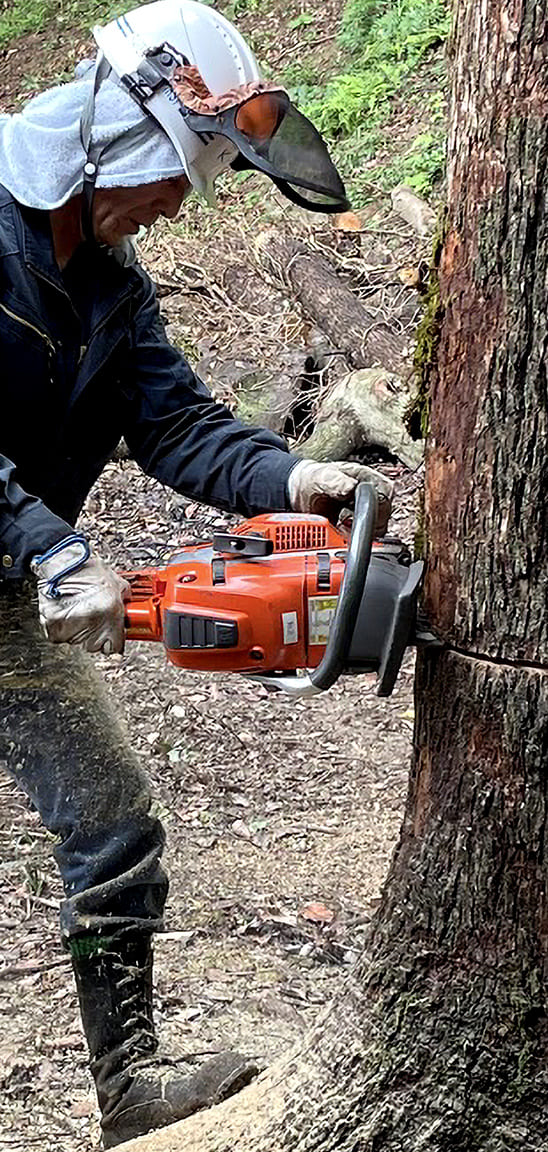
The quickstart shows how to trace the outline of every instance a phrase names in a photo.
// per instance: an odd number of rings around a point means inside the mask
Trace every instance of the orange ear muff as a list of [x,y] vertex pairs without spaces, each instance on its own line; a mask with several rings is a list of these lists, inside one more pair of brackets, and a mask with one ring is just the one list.
[[262,143],[271,139],[279,124],[285,110],[276,94],[268,93],[260,93],[253,96],[238,108],[235,119],[236,128],[250,140]]

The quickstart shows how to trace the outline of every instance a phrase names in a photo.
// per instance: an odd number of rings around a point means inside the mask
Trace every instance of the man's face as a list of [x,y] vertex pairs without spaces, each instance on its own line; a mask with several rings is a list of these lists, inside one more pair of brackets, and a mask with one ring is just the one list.
[[137,234],[141,226],[149,227],[162,215],[168,218],[175,217],[185,196],[191,191],[191,184],[185,175],[131,188],[123,187],[108,189],[96,189],[93,202],[93,229],[96,240],[111,247],[119,243],[125,236]]

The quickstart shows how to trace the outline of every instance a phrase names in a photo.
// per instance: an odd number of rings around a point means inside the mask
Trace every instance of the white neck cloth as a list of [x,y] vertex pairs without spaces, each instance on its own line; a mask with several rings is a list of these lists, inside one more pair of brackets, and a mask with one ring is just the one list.
[[[59,207],[82,190],[85,156],[80,137],[80,119],[94,82],[94,64],[88,61],[78,67],[78,79],[35,96],[19,113],[0,115],[0,181],[22,205],[48,211]],[[119,83],[110,77],[103,81],[96,96],[91,143],[107,147],[101,155],[96,188],[131,187],[184,175],[181,160],[168,138],[151,117],[144,113]],[[131,136],[124,148],[124,135],[133,129]]]

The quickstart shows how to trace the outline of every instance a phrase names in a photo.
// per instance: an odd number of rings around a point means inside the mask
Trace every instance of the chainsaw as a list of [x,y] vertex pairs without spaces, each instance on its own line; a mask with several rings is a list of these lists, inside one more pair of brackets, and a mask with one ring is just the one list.
[[353,526],[349,537],[321,516],[283,513],[264,514],[242,522],[232,532],[215,532],[211,543],[186,546],[163,567],[120,573],[130,583],[131,597],[125,604],[127,639],[162,641],[170,663],[192,671],[239,672],[275,691],[283,691],[297,697],[309,697],[330,688],[342,673],[377,672],[377,695],[391,694],[407,646],[416,642],[436,643],[436,638],[417,619],[418,596],[423,574],[423,562],[412,562],[409,548],[396,537],[374,538],[378,499],[373,485],[362,483],[356,489]]

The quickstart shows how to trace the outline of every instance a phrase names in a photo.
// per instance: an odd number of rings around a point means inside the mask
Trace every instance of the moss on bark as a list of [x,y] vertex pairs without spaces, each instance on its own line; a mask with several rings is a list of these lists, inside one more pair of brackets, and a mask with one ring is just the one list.
[[443,317],[443,308],[441,303],[438,271],[445,233],[445,223],[446,215],[444,210],[440,215],[433,241],[432,256],[423,315],[417,327],[414,360],[416,390],[407,407],[403,418],[404,424],[412,439],[426,439],[429,433],[430,417],[430,375],[436,360]]

